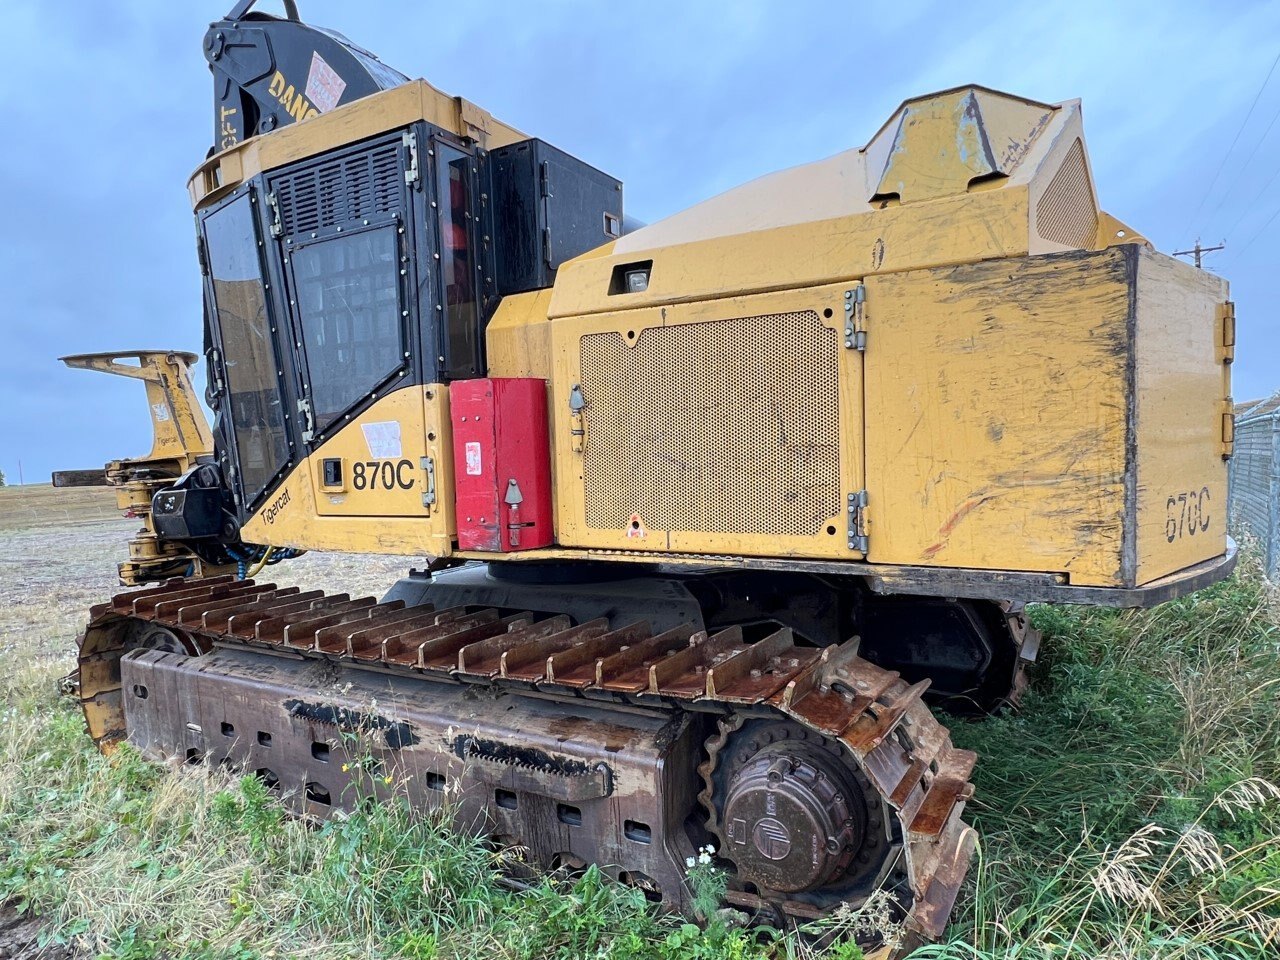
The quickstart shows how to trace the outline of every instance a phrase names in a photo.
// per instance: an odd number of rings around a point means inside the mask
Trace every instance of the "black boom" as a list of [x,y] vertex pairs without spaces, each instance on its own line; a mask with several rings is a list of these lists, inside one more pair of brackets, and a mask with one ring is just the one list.
[[214,78],[214,152],[224,150],[246,139],[406,82],[407,78],[337,32],[300,22],[294,0],[285,0],[285,18],[250,11],[257,0],[240,0],[225,18],[210,25],[204,39],[204,52]]

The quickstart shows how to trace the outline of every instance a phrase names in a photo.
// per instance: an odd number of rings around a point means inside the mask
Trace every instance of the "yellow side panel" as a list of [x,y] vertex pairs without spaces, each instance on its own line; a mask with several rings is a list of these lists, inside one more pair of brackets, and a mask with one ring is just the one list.
[[[449,556],[454,533],[452,468],[447,388],[440,385],[407,387],[379,399],[303,461],[262,504],[240,531],[245,542],[306,549],[413,555]],[[337,457],[343,460],[342,488],[323,487],[323,460]],[[400,457],[371,455],[390,452],[387,427],[375,426],[372,451],[366,426],[400,423]]]
[[851,283],[760,295],[571,318],[552,322],[554,439],[558,541],[565,546],[642,551],[861,559],[863,554],[849,547],[847,497],[861,488],[861,353],[844,347],[845,302]]
[[1143,250],[1140,256],[1137,283],[1136,437],[1137,441],[1137,583],[1143,583],[1223,553],[1226,546],[1227,465],[1223,458],[1222,417],[1230,390],[1223,340],[1224,310],[1228,285],[1220,278],[1169,257]]
[[1068,573],[1073,584],[1114,585],[1122,582],[1126,452],[1126,370],[1129,288],[1124,250],[995,261],[867,279],[866,440],[870,561],[880,563]]
[[[580,258],[561,267],[550,304],[553,318],[687,300],[703,300],[749,292],[811,286],[847,278],[997,257],[1021,256],[1028,251],[1028,195],[1025,187],[1009,187],[914,205],[892,206],[843,217],[705,239],[649,251],[631,249]],[[609,294],[614,268],[622,263],[654,260],[647,290],[619,296]],[[863,186],[851,183],[847,189],[858,190]]]
[[551,376],[549,306],[552,292],[550,288],[531,292],[504,297],[485,331],[488,377],[535,377],[549,380]]
[[[312,473],[318,515],[325,516],[416,516],[422,513],[422,499],[427,479],[420,460],[427,455],[423,392],[419,387],[399,390],[380,399],[325,442],[311,457],[317,464]],[[339,483],[326,485],[322,461],[335,461],[340,470]]]

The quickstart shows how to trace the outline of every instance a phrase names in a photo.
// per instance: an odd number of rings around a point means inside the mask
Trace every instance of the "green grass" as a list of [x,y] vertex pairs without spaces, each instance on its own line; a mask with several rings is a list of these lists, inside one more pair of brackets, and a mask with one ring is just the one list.
[[[1032,689],[1018,713],[975,722],[950,721],[957,743],[981,753],[971,817],[982,838],[980,852],[945,941],[916,951],[919,958],[1067,958],[1226,960],[1280,956],[1280,799],[1280,640],[1275,597],[1247,558],[1238,577],[1149,613],[1041,607],[1033,615],[1046,636]],[[590,871],[575,880],[545,880],[518,892],[500,885],[504,856],[394,805],[371,808],[316,828],[288,819],[255,779],[235,780],[223,772],[149,765],[127,748],[105,759],[87,744],[77,709],[51,694],[61,662],[25,657],[17,644],[0,655],[0,899],[12,899],[50,920],[55,934],[105,957],[265,958],[270,957],[536,958],[829,957],[852,960],[861,954],[844,938],[821,951],[799,936],[759,937],[715,916],[707,930],[652,913],[639,894]],[[719,877],[699,865],[690,874],[701,895],[714,897]],[[853,930],[871,918],[845,917],[841,929]]]
[[1044,606],[1033,611],[1034,622],[1047,634],[1035,682],[1019,713],[951,727],[956,743],[980,752],[971,819],[982,838],[980,858],[947,943],[919,951],[920,958],[1017,958],[1086,957],[1226,960],[1280,956],[1280,754],[1280,642],[1275,593],[1263,580],[1252,556],[1244,556],[1237,576],[1198,594],[1147,612]]

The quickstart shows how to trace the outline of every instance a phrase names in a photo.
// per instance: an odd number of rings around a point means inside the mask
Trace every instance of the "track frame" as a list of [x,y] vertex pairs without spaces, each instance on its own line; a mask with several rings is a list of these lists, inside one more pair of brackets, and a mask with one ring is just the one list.
[[[493,700],[484,711],[457,716],[488,717],[495,745],[538,750],[536,762],[503,764],[493,743],[473,757],[452,738],[435,736],[430,749],[499,770],[471,781],[521,795],[556,802],[555,792],[600,790],[562,775],[575,750],[597,750],[592,715],[638,730],[636,716],[666,716],[666,721],[612,754],[627,777],[647,763],[663,770],[642,792],[653,806],[646,819],[623,817],[659,829],[669,868],[632,871],[657,884],[662,899],[681,909],[688,897],[675,877],[691,847],[674,826],[697,814],[699,780],[689,763],[701,750],[701,720],[746,714],[787,719],[838,745],[897,823],[895,854],[905,877],[904,920],[909,940],[935,938],[943,932],[977,839],[962,817],[976,756],[955,746],[922,700],[929,682],[911,683],[858,657],[856,639],[819,649],[799,645],[786,627],[750,643],[736,626],[709,634],[688,623],[656,633],[644,622],[615,625],[604,619],[575,624],[568,618],[465,607],[443,609],[277,588],[273,585],[216,578],[202,581],[173,580],[155,588],[122,594],[94,609],[81,646],[80,693],[90,732],[105,750],[127,737],[152,754],[204,759],[209,751],[180,741],[176,731],[198,727],[202,738],[216,720],[185,718],[195,704],[286,702],[305,689],[316,709],[299,720],[331,726],[330,753],[343,736],[403,723],[422,741],[466,701]],[[802,922],[827,910],[775,890],[761,889],[736,899]],[[172,632],[183,651],[130,649],[131,638],[158,625]],[[536,702],[571,711],[577,730],[534,723]],[[360,697],[344,700],[340,690],[370,686],[388,692],[372,711]],[[452,704],[428,719],[408,705],[437,699]],[[520,724],[504,726],[497,703],[519,712]],[[161,682],[159,695],[138,679],[148,670]],[[597,862],[610,848],[597,842],[593,856],[570,855]],[[402,763],[391,779],[419,775]],[[611,832],[625,837],[625,823],[610,822]],[[664,745],[681,744],[676,753],[653,753]],[[215,684],[206,695],[194,677]],[[607,795],[581,801],[607,804]],[[540,858],[551,848],[534,843]]]

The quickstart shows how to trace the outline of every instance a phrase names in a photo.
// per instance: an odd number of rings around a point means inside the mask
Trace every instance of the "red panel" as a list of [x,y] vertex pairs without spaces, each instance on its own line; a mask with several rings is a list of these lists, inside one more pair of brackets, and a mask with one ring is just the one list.
[[454,382],[450,388],[458,540],[460,549],[501,552],[544,547],[553,542],[549,440],[545,380],[530,378],[489,378]]

